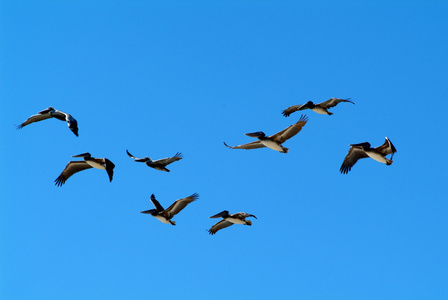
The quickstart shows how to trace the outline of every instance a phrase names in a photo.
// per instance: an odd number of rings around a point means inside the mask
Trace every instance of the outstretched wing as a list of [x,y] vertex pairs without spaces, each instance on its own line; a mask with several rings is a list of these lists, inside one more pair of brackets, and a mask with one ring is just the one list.
[[283,116],[288,117],[293,113],[300,110],[304,110],[309,108],[308,106],[304,105],[294,105],[289,107],[282,112]]
[[226,220],[222,220],[212,226],[208,231],[210,235],[216,234],[216,232],[222,229],[230,226],[234,224]]
[[30,117],[25,121],[19,125],[18,124],[17,129],[20,129],[32,123],[37,122],[51,118],[52,118],[52,115],[48,113],[43,113],[47,111],[45,110],[40,113],[32,116]]
[[131,154],[130,153],[127,149],[126,151],[127,155],[130,157],[134,159],[141,159],[136,157],[135,157]]
[[359,159],[368,157],[368,156],[363,149],[355,147],[351,147],[342,164],[340,168],[340,172],[343,174],[347,174],[356,163]]
[[127,149],[126,151],[129,157],[133,158],[136,162],[145,162],[149,160],[147,157],[143,158],[139,158],[135,157],[131,154],[130,153]]
[[165,166],[170,164],[174,162],[182,159],[183,157],[181,153],[179,152],[178,152],[172,157],[166,158],[153,161],[153,163],[160,164]]
[[241,145],[233,146],[231,146],[227,145],[224,141],[224,145],[229,148],[234,149],[246,149],[246,150],[262,148],[266,146],[262,144],[261,141],[258,140],[253,142]]
[[178,213],[183,209],[190,203],[198,199],[199,195],[200,194],[195,193],[190,196],[185,198],[180,199],[176,201],[162,213],[162,215],[169,219],[171,218]]
[[398,151],[396,149],[394,146],[388,138],[386,136],[385,140],[386,139],[384,144],[380,146],[375,148],[378,151],[382,154],[385,155],[392,154]]
[[343,102],[349,102],[353,104],[355,103],[349,100],[350,98],[345,99],[337,98],[332,98],[328,100],[318,104],[319,106],[327,108],[327,109],[336,106],[338,103]]
[[256,219],[258,218],[254,215],[243,212],[239,212],[239,213],[232,214],[233,217],[240,218],[254,217]]
[[151,198],[151,201],[155,207],[157,211],[158,212],[162,212],[164,209],[156,199],[154,194],[152,194],[150,200]]
[[66,181],[71,176],[76,173],[86,169],[93,168],[87,162],[83,161],[70,161],[67,165],[63,171],[55,181],[55,185],[60,186],[62,186]]
[[298,122],[279,132],[271,136],[272,139],[281,144],[282,143],[289,139],[301,131],[302,127],[307,123],[308,119],[307,115],[302,115],[299,120]]

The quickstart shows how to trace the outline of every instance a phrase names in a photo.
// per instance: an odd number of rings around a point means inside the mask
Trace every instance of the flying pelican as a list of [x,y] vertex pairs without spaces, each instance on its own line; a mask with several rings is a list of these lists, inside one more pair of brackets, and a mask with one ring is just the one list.
[[[395,147],[387,137],[385,137],[385,143],[382,145],[372,149],[370,143],[366,142],[357,144],[350,144],[351,147],[340,168],[340,173],[347,174],[359,159],[363,158],[370,157],[379,162],[383,163],[390,166],[393,162],[392,160],[393,156],[397,151]],[[385,156],[391,153],[391,158],[387,159]]]
[[195,193],[187,197],[180,199],[174,202],[171,206],[164,210],[164,209],[156,199],[153,193],[151,196],[151,201],[155,207],[155,209],[146,210],[140,212],[146,214],[150,214],[162,222],[168,224],[176,225],[177,222],[170,220],[190,203],[198,199],[199,194]]
[[282,146],[282,143],[294,136],[301,131],[302,127],[307,123],[308,119],[306,115],[302,115],[298,122],[279,132],[271,136],[266,136],[264,132],[261,131],[252,133],[246,133],[247,136],[253,137],[257,137],[259,139],[253,142],[241,145],[235,146],[228,146],[224,141],[224,145],[229,148],[236,149],[247,149],[245,150],[267,147],[282,153],[287,153],[289,149]]
[[133,158],[135,162],[145,162],[146,165],[152,168],[162,171],[170,172],[171,171],[165,167],[170,164],[183,158],[181,153],[177,152],[173,157],[166,158],[153,161],[149,157],[141,158],[134,157],[132,154],[131,155],[127,149],[126,151],[129,157]]
[[299,110],[311,109],[313,111],[320,114],[332,115],[333,113],[329,112],[328,109],[337,105],[338,103],[343,102],[349,102],[354,104],[355,103],[351,101],[348,99],[333,98],[321,103],[315,104],[311,101],[309,101],[303,105],[297,105],[291,106],[283,111],[282,114],[286,117],[287,117],[292,113]]
[[115,166],[109,159],[105,158],[97,158],[91,157],[91,154],[87,152],[82,154],[71,156],[74,157],[83,157],[85,161],[70,161],[67,165],[63,171],[55,181],[56,186],[62,186],[70,176],[80,171],[91,168],[95,168],[103,170],[106,170],[109,177],[111,183],[113,176],[113,170]]
[[77,136],[78,136],[78,131],[77,122],[71,115],[58,110],[56,110],[52,107],[48,107],[47,109],[41,111],[37,114],[30,117],[24,122],[17,126],[17,129],[21,129],[26,126],[32,123],[37,122],[54,117],[55,118],[62,121],[66,121],[68,124],[69,129]]
[[252,225],[252,221],[250,220],[245,220],[245,218],[249,217],[253,217],[257,219],[254,215],[243,212],[228,215],[230,213],[226,210],[223,211],[215,215],[210,217],[211,218],[217,218],[222,217],[223,219],[212,226],[208,231],[210,235],[216,234],[216,232],[222,229],[230,226],[234,224]]

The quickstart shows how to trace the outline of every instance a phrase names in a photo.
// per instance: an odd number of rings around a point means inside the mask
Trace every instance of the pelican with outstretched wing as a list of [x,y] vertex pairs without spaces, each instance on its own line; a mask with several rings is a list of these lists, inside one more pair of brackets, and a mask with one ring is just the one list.
[[217,218],[222,217],[223,219],[212,226],[208,231],[210,235],[216,234],[216,232],[220,230],[230,226],[234,224],[239,224],[251,226],[253,221],[249,220],[244,220],[248,217],[253,217],[257,219],[254,215],[243,212],[241,212],[233,214],[229,214],[229,211],[225,210],[223,211],[210,217],[211,218]]
[[307,123],[308,119],[306,115],[302,115],[298,122],[279,132],[271,136],[266,136],[266,134],[262,131],[251,133],[246,133],[247,136],[254,137],[258,138],[258,140],[253,142],[241,145],[235,146],[229,146],[224,141],[224,145],[232,149],[247,149],[245,150],[267,147],[282,153],[287,153],[289,149],[282,145],[285,141],[291,138],[301,131],[304,125]]
[[69,177],[78,172],[91,168],[101,169],[106,171],[109,177],[111,183],[113,176],[113,170],[115,166],[109,159],[105,158],[93,158],[89,152],[81,154],[72,156],[73,157],[83,157],[85,161],[70,161],[62,172],[59,176],[55,181],[56,186],[61,186],[67,181]]
[[58,110],[56,110],[52,107],[48,107],[48,108],[37,113],[37,114],[30,117],[25,121],[19,125],[18,124],[17,129],[21,129],[26,126],[32,123],[37,122],[51,118],[55,118],[62,121],[66,121],[70,130],[77,136],[78,136],[78,131],[77,122],[71,115]]
[[200,194],[195,193],[187,197],[180,199],[174,202],[171,206],[166,209],[164,209],[156,199],[153,193],[151,196],[151,201],[155,207],[155,209],[146,210],[140,212],[142,213],[151,215],[162,222],[168,224],[176,225],[177,222],[170,220],[190,203],[198,199]]
[[155,160],[151,160],[151,158],[147,157],[143,158],[139,158],[135,157],[126,150],[127,153],[129,157],[133,158],[135,162],[143,162],[148,166],[157,170],[169,172],[171,171],[165,167],[174,162],[182,159],[183,158],[182,153],[178,152],[172,157]]
[[349,100],[350,98],[346,99],[336,98],[332,98],[328,100],[321,103],[315,104],[311,101],[309,101],[306,103],[302,105],[297,105],[291,106],[286,109],[281,113],[286,117],[290,116],[290,114],[300,110],[310,109],[315,112],[321,114],[331,115],[334,113],[329,112],[328,109],[335,106],[340,103],[343,102],[349,102],[353,104],[355,103]]
[[[397,151],[396,149],[389,139],[386,136],[384,144],[375,148],[371,148],[371,144],[367,142],[356,144],[350,144],[351,147],[342,164],[340,170],[341,174],[347,174],[356,163],[360,159],[364,158],[369,157],[379,162],[383,163],[390,166],[393,162],[392,160],[393,156]],[[390,159],[385,158],[387,154],[391,154]]]

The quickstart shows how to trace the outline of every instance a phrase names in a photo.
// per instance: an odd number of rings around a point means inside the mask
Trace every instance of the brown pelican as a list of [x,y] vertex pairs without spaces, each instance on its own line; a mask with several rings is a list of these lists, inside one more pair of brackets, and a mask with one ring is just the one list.
[[84,154],[75,155],[71,157],[83,157],[85,161],[70,161],[67,165],[63,171],[55,181],[56,186],[62,186],[70,176],[80,171],[91,168],[95,168],[103,170],[106,170],[108,175],[111,183],[113,176],[113,170],[115,166],[111,161],[106,158],[97,158],[91,157],[91,153],[82,153]]
[[155,169],[162,171],[170,172],[171,171],[165,167],[170,164],[183,158],[181,153],[177,152],[173,157],[166,158],[153,161],[149,157],[141,158],[134,157],[132,154],[131,155],[127,149],[126,151],[128,155],[128,156],[134,159],[134,161],[139,162],[145,162],[146,165]]
[[[370,157],[379,162],[383,163],[387,165],[391,165],[393,161],[392,160],[394,153],[398,151],[386,136],[384,144],[375,148],[371,148],[371,144],[367,142],[356,144],[350,144],[351,147],[340,168],[340,173],[347,174],[359,159],[363,158]],[[391,158],[387,159],[385,156],[391,153]]]
[[287,153],[289,149],[282,146],[282,143],[294,136],[301,131],[302,127],[307,123],[308,119],[306,115],[302,115],[298,122],[279,132],[271,136],[266,136],[265,133],[261,131],[252,133],[246,133],[247,136],[253,137],[257,137],[259,139],[253,142],[241,145],[235,146],[228,146],[224,141],[224,145],[230,148],[235,149],[247,149],[245,150],[267,147],[282,153]]
[[150,214],[162,222],[168,224],[176,225],[176,222],[171,220],[172,217],[177,214],[183,209],[190,203],[198,199],[199,196],[196,192],[188,197],[180,199],[174,202],[171,206],[164,210],[164,209],[160,204],[155,198],[154,194],[151,195],[151,201],[155,207],[155,209],[145,210],[147,211],[141,211],[141,213]]
[[218,231],[222,229],[230,226],[234,224],[252,225],[252,221],[250,220],[245,220],[245,218],[249,217],[253,217],[257,219],[254,215],[243,212],[228,215],[230,213],[226,210],[223,211],[215,215],[210,217],[211,218],[217,218],[221,217],[224,219],[215,224],[208,230],[209,234],[213,235],[214,234]]
[[53,117],[57,119],[62,121],[66,121],[68,124],[69,129],[77,136],[78,136],[78,131],[77,122],[71,115],[58,110],[56,110],[52,107],[48,107],[48,108],[42,111],[38,112],[39,113],[30,117],[24,122],[17,126],[17,129],[20,129],[34,122],[38,122],[46,119],[53,118]]
[[329,112],[328,109],[337,105],[338,103],[343,102],[349,102],[354,104],[355,103],[351,101],[348,99],[333,98],[321,103],[315,104],[311,101],[309,101],[303,105],[297,105],[291,106],[283,111],[282,114],[286,117],[287,117],[292,113],[299,110],[311,109],[313,111],[320,114],[332,115],[333,113]]

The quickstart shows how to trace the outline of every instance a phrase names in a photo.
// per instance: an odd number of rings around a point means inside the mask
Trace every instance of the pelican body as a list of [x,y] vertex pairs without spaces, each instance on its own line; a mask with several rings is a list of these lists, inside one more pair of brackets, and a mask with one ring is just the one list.
[[41,111],[37,114],[30,117],[25,121],[18,126],[17,125],[17,129],[21,129],[26,126],[32,123],[41,121],[47,119],[51,118],[55,118],[62,121],[66,121],[70,130],[77,136],[78,136],[78,132],[77,121],[71,115],[55,109],[53,107],[49,107],[46,109]]
[[[369,157],[379,162],[390,166],[393,162],[392,160],[393,156],[397,151],[395,147],[387,137],[385,137],[385,141],[383,145],[373,148],[371,147],[370,143],[366,142],[355,144],[350,144],[351,147],[342,164],[340,170],[341,174],[347,174],[358,160],[364,158]],[[389,159],[385,157],[389,154],[391,154],[391,158]]]
[[301,131],[304,125],[307,123],[308,119],[306,115],[302,115],[298,122],[279,132],[271,136],[267,136],[264,132],[260,131],[251,133],[246,133],[245,135],[258,138],[258,140],[253,142],[241,145],[235,146],[229,146],[224,142],[225,146],[232,149],[247,149],[245,150],[267,147],[282,153],[286,153],[290,150],[282,145],[285,141],[291,138]]
[[254,215],[243,212],[241,212],[233,214],[229,214],[229,211],[225,210],[223,211],[210,217],[211,218],[217,218],[222,217],[223,219],[212,226],[208,231],[210,235],[216,234],[216,232],[222,229],[233,225],[234,224],[246,225],[250,226],[252,225],[252,221],[250,220],[246,220],[247,217],[253,217],[257,219]]
[[321,103],[315,104],[311,101],[308,101],[308,102],[302,105],[297,105],[291,106],[286,109],[281,113],[286,117],[290,116],[290,114],[300,110],[310,109],[315,112],[319,114],[332,115],[333,113],[328,111],[328,109],[337,105],[338,103],[343,102],[349,102],[353,104],[355,103],[349,100],[350,98],[346,99],[336,98],[332,98],[328,100]]
[[148,166],[157,170],[168,172],[170,172],[171,171],[165,167],[170,164],[183,158],[182,154],[178,151],[173,157],[165,158],[153,161],[151,158],[147,157],[143,158],[139,158],[135,157],[126,150],[127,153],[129,157],[133,158],[135,162],[143,162]]
[[102,170],[106,170],[109,177],[110,183],[113,178],[113,170],[115,166],[109,159],[105,158],[93,158],[89,152],[81,154],[72,156],[73,157],[80,157],[84,158],[84,161],[70,161],[67,165],[63,171],[55,181],[56,186],[62,186],[70,176],[85,169],[94,168]]
[[155,209],[146,210],[140,212],[142,213],[151,215],[160,221],[166,224],[176,225],[177,222],[170,220],[190,203],[198,199],[199,196],[196,192],[188,197],[180,199],[174,202],[171,206],[166,209],[164,209],[156,199],[153,193],[151,196],[151,201],[155,207]]

